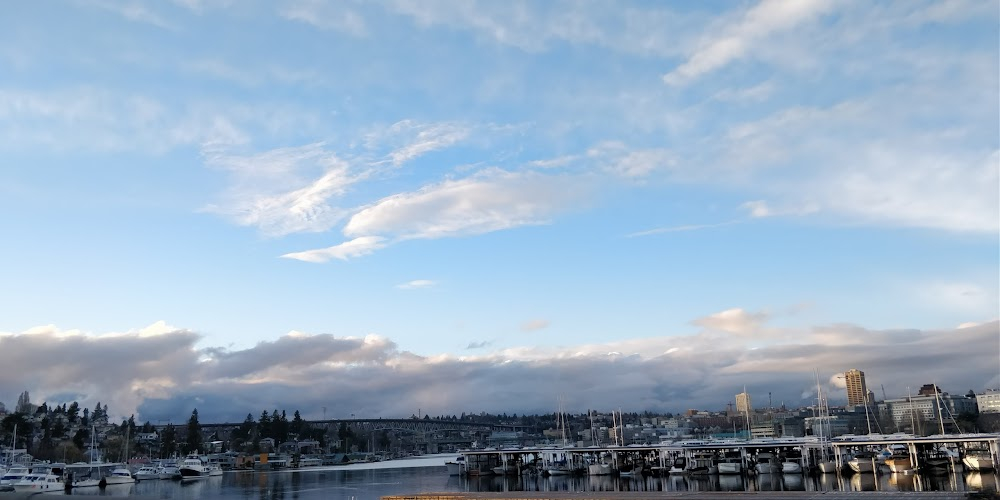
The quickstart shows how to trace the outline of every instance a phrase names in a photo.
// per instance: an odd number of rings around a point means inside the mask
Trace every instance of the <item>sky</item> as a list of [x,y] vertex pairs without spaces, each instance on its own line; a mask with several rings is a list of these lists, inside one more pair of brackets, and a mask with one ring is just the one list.
[[833,403],[844,398],[842,372],[861,368],[877,396],[899,397],[929,382],[955,394],[1000,387],[1000,5],[987,1],[473,1],[384,1],[69,0],[15,3],[0,20],[0,371],[0,401],[11,407],[25,389],[35,402],[109,403],[111,413],[155,422],[184,421],[195,407],[204,421],[237,421],[266,409],[300,410],[305,418],[384,417],[488,411],[509,413],[569,411],[724,409],[745,386],[755,401],[809,406],[821,387]]

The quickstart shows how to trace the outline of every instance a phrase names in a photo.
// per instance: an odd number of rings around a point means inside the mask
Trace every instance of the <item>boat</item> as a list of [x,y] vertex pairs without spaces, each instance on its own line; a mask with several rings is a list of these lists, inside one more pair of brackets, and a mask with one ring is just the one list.
[[738,475],[743,473],[743,459],[739,456],[729,456],[727,455],[721,459],[715,464],[718,469],[718,473],[722,475]]
[[190,454],[178,466],[182,481],[195,480],[209,477],[209,467],[202,461],[201,457],[196,454]]
[[104,478],[105,485],[128,484],[136,482],[136,480],[129,469],[122,465],[111,470],[110,474],[106,475]]
[[208,467],[208,477],[215,477],[222,476],[224,471],[219,464],[209,464]]
[[159,467],[152,465],[146,465],[139,468],[134,474],[134,476],[137,481],[148,480],[159,480]]
[[769,452],[758,452],[755,462],[755,469],[758,474],[778,473],[782,471],[782,464],[774,454]]
[[884,463],[892,473],[901,473],[905,474],[909,471],[913,471],[913,467],[909,453],[901,452],[896,452],[885,459]]
[[5,486],[9,486],[16,482],[20,481],[32,472],[29,467],[13,466],[0,477],[0,485]]
[[988,451],[984,451],[968,452],[963,459],[963,464],[969,469],[973,471],[980,471],[993,470],[995,467],[994,462]]
[[668,469],[668,474],[673,475],[679,475],[688,473],[687,465],[687,461],[685,457],[676,457],[673,461],[669,470]]
[[847,462],[850,469],[857,473],[870,473],[874,471],[875,454],[870,452],[859,452]]
[[718,469],[715,463],[715,456],[710,452],[695,452],[687,467],[687,471],[693,475],[703,475],[716,474],[718,473]]
[[449,475],[453,476],[458,475],[462,475],[464,471],[465,467],[465,456],[458,456],[455,460],[451,461],[446,461],[445,465],[446,465]]
[[794,474],[803,472],[802,461],[802,454],[797,450],[791,450],[785,454],[781,463],[781,472]]
[[16,492],[32,494],[41,493],[64,493],[66,489],[62,479],[61,468],[53,466],[40,466],[34,468],[31,474],[26,475],[22,479],[11,484]]
[[181,480],[181,474],[176,462],[170,462],[166,462],[160,465],[158,469],[158,476],[160,480]]

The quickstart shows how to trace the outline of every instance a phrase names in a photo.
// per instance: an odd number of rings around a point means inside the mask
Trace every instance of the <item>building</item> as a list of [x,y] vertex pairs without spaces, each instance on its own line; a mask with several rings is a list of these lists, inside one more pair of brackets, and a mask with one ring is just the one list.
[[988,389],[982,394],[976,394],[975,397],[978,407],[979,413],[1000,413],[1000,390],[994,389]]
[[868,401],[868,396],[869,392],[866,384],[864,372],[857,369],[851,369],[845,373],[845,379],[847,395],[847,405],[854,406],[866,405]]
[[942,426],[948,431],[955,430],[955,417],[964,414],[974,414],[977,410],[977,398],[970,398],[965,396],[943,393],[935,394],[932,389],[929,394],[918,395],[895,399],[888,399],[880,405],[880,412],[891,416],[893,423],[897,428],[904,429],[920,434],[937,434]]
[[745,391],[736,395],[736,402],[737,412],[744,415],[752,413],[752,409],[751,398],[749,394]]

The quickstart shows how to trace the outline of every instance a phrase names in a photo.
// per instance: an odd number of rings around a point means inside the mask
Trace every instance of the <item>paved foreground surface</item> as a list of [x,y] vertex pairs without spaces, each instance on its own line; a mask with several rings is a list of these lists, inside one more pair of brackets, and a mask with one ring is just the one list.
[[1000,495],[993,493],[943,492],[860,492],[825,491],[821,492],[517,492],[495,493],[425,493],[410,495],[402,495],[382,496],[382,500],[568,500],[572,499],[595,500],[641,500],[664,499],[696,499],[753,500],[775,499],[782,500],[804,500],[808,499],[827,500],[880,500],[907,499],[911,500],[1000,499]]

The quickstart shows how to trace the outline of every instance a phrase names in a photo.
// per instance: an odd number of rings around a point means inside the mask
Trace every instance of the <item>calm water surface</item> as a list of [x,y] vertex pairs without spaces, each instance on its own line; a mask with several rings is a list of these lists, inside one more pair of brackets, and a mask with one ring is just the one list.
[[448,475],[444,463],[455,455],[438,455],[406,460],[292,471],[260,472],[228,472],[221,476],[188,483],[169,481],[145,481],[132,485],[110,486],[102,492],[80,490],[73,494],[124,496],[137,495],[167,499],[193,499],[197,498],[278,500],[335,499],[351,500],[377,499],[385,495],[427,492],[532,491],[835,491],[1000,491],[1000,477],[995,473],[973,473],[960,470],[938,475],[909,475],[895,474],[839,476],[835,474],[813,476],[777,474],[746,478],[738,476],[687,476],[623,478],[609,476],[503,477],[462,478]]

